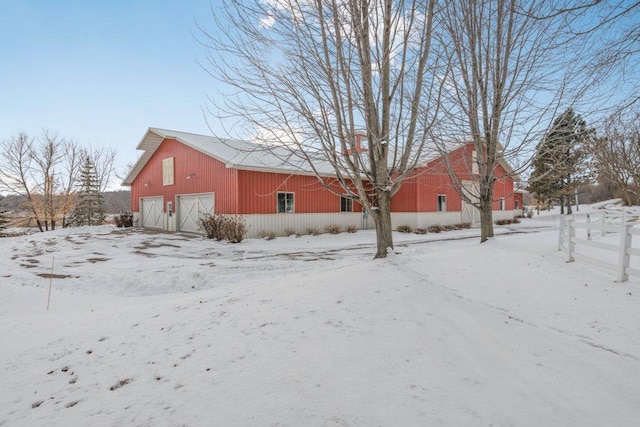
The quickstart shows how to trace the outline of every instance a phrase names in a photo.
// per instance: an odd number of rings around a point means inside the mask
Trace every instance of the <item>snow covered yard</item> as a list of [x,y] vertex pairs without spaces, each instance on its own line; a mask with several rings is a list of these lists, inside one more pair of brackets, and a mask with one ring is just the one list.
[[[608,271],[578,263],[566,264],[557,247],[557,234],[548,221],[524,220],[522,224],[501,228],[497,238],[480,246],[476,229],[427,235],[395,234],[398,255],[375,261],[373,232],[252,240],[234,246],[183,236],[102,227],[71,229],[0,240],[0,291],[0,426],[100,425],[187,426],[233,425],[334,426],[488,425],[501,426],[635,426],[640,418],[640,280],[616,284]],[[46,310],[50,272],[54,276],[50,311]]]

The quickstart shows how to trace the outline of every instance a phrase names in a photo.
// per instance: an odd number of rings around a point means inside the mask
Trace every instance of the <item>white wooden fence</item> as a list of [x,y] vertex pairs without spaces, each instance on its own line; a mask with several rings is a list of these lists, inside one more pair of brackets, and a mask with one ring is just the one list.
[[[640,228],[633,228],[638,223],[636,218],[627,219],[624,214],[615,216],[606,213],[598,215],[588,214],[579,216],[584,222],[577,220],[575,216],[561,217],[558,244],[558,251],[565,250],[567,262],[581,261],[616,271],[616,282],[624,282],[628,280],[630,275],[640,277],[640,269],[631,267],[631,256],[640,257],[640,249],[632,247],[632,235],[640,235]],[[606,261],[599,257],[588,255],[582,252],[576,252],[576,246],[597,249],[616,253],[617,262]],[[600,240],[592,240],[597,236]],[[586,230],[580,233],[576,230]]]

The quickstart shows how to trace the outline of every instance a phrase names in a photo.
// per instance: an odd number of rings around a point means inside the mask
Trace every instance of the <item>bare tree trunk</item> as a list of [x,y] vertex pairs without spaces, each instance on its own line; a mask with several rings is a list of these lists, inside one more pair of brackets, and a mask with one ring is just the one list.
[[[42,134],[36,141],[21,133],[9,140],[3,141],[0,159],[0,187],[14,194],[26,197],[29,208],[40,231],[55,230],[60,217],[64,226],[66,216],[72,208],[73,200],[73,191],[80,162],[80,147],[72,141],[67,142],[56,134],[43,130]],[[111,170],[109,166],[105,172],[105,177]],[[110,155],[107,162],[111,161]]]
[[34,142],[33,138],[29,138],[24,132],[20,132],[17,136],[13,137],[9,140],[3,141],[2,150],[2,155],[0,158],[0,183],[4,189],[14,194],[27,196],[29,209],[32,213],[40,232],[44,231],[40,216],[42,211],[38,207],[38,194],[33,194],[31,190],[34,183],[30,181],[33,174],[31,153],[34,148]]
[[373,210],[373,217],[375,222],[376,230],[377,250],[375,258],[385,258],[387,255],[387,251],[394,248],[393,243],[391,216],[391,198],[388,191],[379,191],[377,200],[378,204],[378,209]]
[[[208,60],[211,76],[225,84],[216,86],[222,91],[230,91],[211,98],[213,104],[219,99],[224,101],[214,109],[224,120],[239,119],[242,129],[251,129],[248,138],[265,142],[260,145],[289,165],[294,158],[301,169],[314,173],[329,191],[359,202],[375,221],[377,234],[377,258],[385,258],[388,248],[393,248],[390,211],[391,199],[414,169],[423,162],[430,131],[436,122],[446,82],[441,73],[443,59],[432,51],[432,29],[441,5],[439,0],[329,0],[309,1],[220,0],[221,7],[212,11],[217,31],[209,33],[202,29],[209,56]],[[366,146],[360,147],[360,136],[365,136]],[[334,170],[327,176],[327,166]]]
[[490,237],[493,237],[493,227],[491,215],[487,215],[486,210],[480,211],[481,233],[481,238],[480,243],[483,243],[489,240]]
[[[468,179],[478,181],[481,201],[471,200],[460,185],[453,184],[463,200],[479,209],[481,216],[481,243],[493,235],[492,208],[493,187],[496,179],[505,176],[513,176],[526,169],[522,161],[528,154],[534,141],[539,141],[562,99],[572,94],[568,87],[569,79],[561,72],[547,68],[550,63],[559,68],[561,61],[565,61],[567,44],[571,38],[564,34],[566,25],[559,17],[552,19],[534,19],[550,8],[548,0],[521,2],[515,0],[449,0],[444,3],[435,28],[447,65],[448,82],[450,86],[443,96],[443,117],[434,131],[434,139],[442,152],[472,143],[477,157],[475,164],[477,171],[469,170]],[[515,169],[503,166],[510,158],[521,164]],[[549,99],[548,103],[539,102],[542,98]],[[457,179],[450,173],[452,181]]]
[[489,238],[494,237],[493,221],[492,212],[492,200],[493,196],[492,192],[493,186],[487,186],[486,188],[490,190],[483,192],[480,197],[480,208],[481,238],[480,243],[486,242]]
[[638,197],[633,190],[631,183],[640,183],[640,138],[640,107],[624,109],[619,109],[606,118],[598,130],[598,136],[591,140],[592,167],[596,170],[600,183],[607,183],[614,189],[615,197],[621,197],[627,205],[632,206]]

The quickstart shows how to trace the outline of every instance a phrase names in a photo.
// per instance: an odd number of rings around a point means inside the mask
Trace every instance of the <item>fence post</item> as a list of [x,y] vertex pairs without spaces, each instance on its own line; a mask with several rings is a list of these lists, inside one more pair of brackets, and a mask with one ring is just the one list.
[[618,267],[617,278],[616,282],[624,282],[628,280],[628,276],[627,271],[630,265],[630,258],[629,249],[631,246],[631,227],[633,227],[633,224],[626,224],[621,226],[621,233],[619,253]]
[[563,217],[560,217],[559,230],[558,245],[558,249],[556,250],[560,251],[562,250],[563,242],[563,235],[565,227],[565,221]]
[[[602,214],[602,216],[601,222],[604,226],[606,223],[606,211],[603,211]],[[603,237],[605,236],[605,232],[604,227],[601,232],[601,236]]]
[[574,219],[575,218],[571,217],[567,219],[567,257],[566,262],[570,263],[575,261],[573,254],[575,245],[574,239],[575,235]]
[[591,240],[591,231],[590,227],[591,221],[590,214],[587,214],[586,218],[587,220],[587,240]]

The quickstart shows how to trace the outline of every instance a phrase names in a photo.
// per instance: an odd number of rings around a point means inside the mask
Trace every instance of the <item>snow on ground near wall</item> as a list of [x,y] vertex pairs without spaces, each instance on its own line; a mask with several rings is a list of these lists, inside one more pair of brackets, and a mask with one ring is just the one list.
[[[624,284],[615,283],[610,272],[580,263],[566,264],[557,250],[556,217],[541,217],[499,230],[498,237],[480,246],[475,229],[422,236],[395,233],[397,254],[375,261],[373,232],[252,240],[233,246],[184,236],[99,227],[71,229],[1,240],[0,303],[0,426],[125,425],[184,425],[397,426],[425,425],[568,426],[637,425],[640,413],[640,280],[634,278]],[[51,310],[45,308],[53,263]]]

